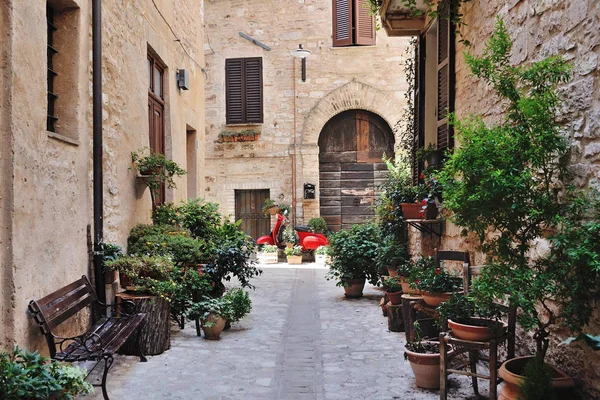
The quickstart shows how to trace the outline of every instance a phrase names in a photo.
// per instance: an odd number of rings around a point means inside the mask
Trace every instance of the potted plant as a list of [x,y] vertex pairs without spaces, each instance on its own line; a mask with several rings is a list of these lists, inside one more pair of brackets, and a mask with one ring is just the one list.
[[413,323],[415,336],[413,341],[406,341],[404,359],[409,361],[412,370],[418,387],[429,389],[438,389],[440,386],[440,351],[438,342],[422,340],[421,335],[421,330],[418,320]]
[[262,251],[260,254],[260,261],[266,264],[276,264],[278,261],[278,250],[277,246],[266,244],[262,246]]
[[62,363],[40,356],[37,352],[31,353],[16,346],[11,352],[0,352],[0,398],[7,400],[38,399],[73,399],[78,396],[84,396],[93,392],[93,386],[85,380],[87,375],[86,371],[78,367]]
[[270,215],[275,215],[281,211],[281,209],[277,203],[268,197],[264,202],[262,209],[262,211],[265,216]]
[[318,217],[320,218],[311,218],[308,223],[308,227],[312,232],[317,233],[326,234],[328,229],[327,228],[327,224],[324,218]]
[[384,280],[383,285],[386,290],[386,295],[388,299],[393,305],[397,305],[401,304],[402,296],[402,288],[399,281],[397,277],[389,277]]
[[224,297],[220,297],[216,298],[207,298],[202,301],[194,303],[187,312],[188,317],[192,319],[199,319],[206,339],[211,340],[218,340],[222,331],[224,330],[227,320],[232,317],[232,310],[231,301]]
[[379,279],[378,270],[376,262],[380,239],[379,229],[373,224],[365,224],[363,225],[355,225],[349,230],[342,230],[333,234],[330,238],[330,245],[332,261],[329,265],[329,270],[326,276],[328,280],[332,279],[337,281],[336,286],[340,286],[344,288],[346,297],[361,297],[366,280],[375,285],[379,285]]
[[406,262],[410,258],[407,249],[406,244],[400,244],[396,238],[391,235],[386,235],[381,242],[377,259],[377,263],[381,270],[383,271],[387,270],[388,276],[394,277],[398,275],[399,266]]
[[[176,186],[174,179],[177,176],[181,176],[186,174],[185,170],[179,167],[177,163],[166,158],[164,154],[157,153],[147,147],[131,153],[132,163],[130,169],[139,173],[139,176],[150,189],[153,205],[155,202],[155,198],[159,193],[161,186],[165,185],[169,188],[175,188]],[[143,153],[148,153],[148,155],[143,155]]]
[[298,236],[294,228],[288,225],[284,230],[283,233],[283,240],[286,244],[286,248],[290,248],[294,246],[298,243]]
[[252,307],[252,303],[250,298],[249,293],[239,288],[231,289],[224,295],[225,300],[229,301],[231,309],[231,311],[228,317],[228,320],[233,323],[241,320],[244,316],[250,312]]
[[319,264],[325,265],[330,254],[330,250],[329,246],[320,246],[316,249],[315,254],[315,261],[318,265]]
[[399,265],[398,270],[399,279],[402,287],[402,291],[406,294],[417,295],[421,295],[421,290],[417,287],[421,274],[426,270],[431,270],[435,269],[435,262],[433,257],[429,257],[419,256],[414,262],[410,259]]
[[449,299],[438,306],[436,310],[439,315],[438,325],[443,327],[445,320],[456,338],[472,341],[484,342],[500,336],[505,332],[506,324],[499,320],[506,308],[506,307],[490,302],[484,308],[482,300],[477,302],[471,293],[466,296],[455,292]]
[[416,154],[416,158],[419,160],[422,160],[426,162],[428,167],[434,167],[440,165],[442,161],[442,157],[443,153],[439,150],[436,147],[432,142],[425,148],[419,149]]
[[153,293],[153,287],[152,282],[157,281],[166,281],[170,280],[170,273],[175,267],[173,262],[168,256],[131,255],[127,255],[106,263],[104,268],[108,271],[118,271],[121,285],[125,289],[133,291]]
[[294,246],[292,247],[287,247],[285,248],[285,252],[287,259],[288,264],[302,264],[302,247],[300,246]]
[[460,283],[462,280],[458,277],[452,275],[440,268],[428,268],[420,271],[417,280],[411,283],[412,287],[421,290],[423,299],[428,306],[436,307],[448,300],[455,291],[460,290]]

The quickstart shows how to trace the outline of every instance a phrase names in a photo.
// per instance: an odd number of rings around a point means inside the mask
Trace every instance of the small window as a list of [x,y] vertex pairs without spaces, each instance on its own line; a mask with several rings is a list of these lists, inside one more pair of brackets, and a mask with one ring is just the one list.
[[368,0],[333,0],[333,46],[338,47],[356,45],[376,45],[375,24],[374,18],[371,14]]
[[57,74],[55,70],[55,55],[59,52],[55,47],[55,33],[57,29],[54,24],[55,22],[55,12],[54,8],[47,4],[46,15],[47,13],[47,108],[47,130],[51,132],[56,132],[56,122],[58,118],[56,114],[56,101],[58,97],[55,88],[55,78]]
[[164,80],[164,68],[158,61],[154,56],[149,55],[148,58],[149,85],[149,91],[153,94],[159,99],[164,100],[164,94],[163,90]]
[[263,123],[263,91],[262,68],[262,58],[241,58],[237,59],[226,59],[226,124]]

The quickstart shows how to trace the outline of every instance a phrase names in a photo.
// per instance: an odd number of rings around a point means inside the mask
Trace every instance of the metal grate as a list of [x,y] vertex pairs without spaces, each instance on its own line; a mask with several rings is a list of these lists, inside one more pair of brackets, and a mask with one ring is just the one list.
[[47,5],[47,131],[56,132],[55,124],[58,119],[55,113],[55,106],[58,96],[55,92],[55,78],[58,74],[54,69],[54,58],[58,51],[54,46],[54,34],[57,30],[54,24],[55,15],[55,11],[51,6]]

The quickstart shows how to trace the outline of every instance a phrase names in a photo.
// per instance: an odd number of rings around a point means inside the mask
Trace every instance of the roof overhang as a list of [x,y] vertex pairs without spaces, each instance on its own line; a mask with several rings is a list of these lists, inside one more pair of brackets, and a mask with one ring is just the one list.
[[425,29],[426,17],[425,12],[427,8],[424,0],[416,0],[416,8],[424,12],[419,16],[413,16],[409,8],[406,7],[403,0],[383,0],[380,9],[380,14],[382,25],[389,36],[414,36],[419,34]]

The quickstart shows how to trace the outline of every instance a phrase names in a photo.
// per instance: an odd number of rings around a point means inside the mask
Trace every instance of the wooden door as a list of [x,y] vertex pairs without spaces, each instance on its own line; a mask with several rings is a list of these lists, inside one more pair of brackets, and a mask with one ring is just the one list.
[[[148,87],[148,107],[149,129],[149,141],[150,149],[156,153],[165,154],[165,122],[164,75],[165,66],[155,56],[148,54],[148,72],[149,76]],[[159,192],[155,197],[153,207],[163,204],[165,200],[165,186],[161,185]]]
[[394,136],[388,124],[380,117],[370,112],[359,110],[350,110],[337,115],[326,124],[321,133],[319,140],[320,153],[319,157],[320,177],[320,215],[327,221],[329,229],[336,230],[349,228],[353,225],[368,222],[374,218],[373,206],[378,195],[377,189],[383,182],[387,174],[387,169],[382,160],[384,154],[388,157],[394,157]]
[[269,234],[270,230],[270,217],[263,214],[262,209],[264,203],[270,196],[270,191],[267,189],[259,190],[235,190],[235,216],[236,220],[242,220],[240,228],[248,235],[255,239],[263,235]]

